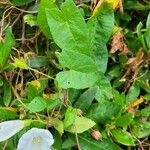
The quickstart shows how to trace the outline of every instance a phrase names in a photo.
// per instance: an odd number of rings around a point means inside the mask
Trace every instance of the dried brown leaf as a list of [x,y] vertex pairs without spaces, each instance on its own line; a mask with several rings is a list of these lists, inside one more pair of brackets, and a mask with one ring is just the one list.
[[122,31],[117,31],[113,36],[113,40],[112,41],[110,53],[114,53],[118,51],[119,51],[119,54],[121,55],[125,55],[130,52],[129,51],[129,50],[125,42],[124,41],[124,36]]

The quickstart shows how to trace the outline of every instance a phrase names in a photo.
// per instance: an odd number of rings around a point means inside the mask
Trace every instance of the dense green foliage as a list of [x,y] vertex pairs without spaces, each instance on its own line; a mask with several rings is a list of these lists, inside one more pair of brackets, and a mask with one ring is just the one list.
[[1,122],[9,120],[30,120],[30,125],[22,130],[6,142],[1,142],[0,145],[4,149],[11,150],[15,149],[19,138],[29,129],[34,127],[41,128],[47,128],[53,134],[55,142],[51,147],[56,150],[69,150],[73,149],[90,150],[108,150],[133,149],[147,149],[150,144],[148,140],[150,133],[150,39],[150,2],[146,0],[124,0],[124,3],[120,0],[83,0],[79,1],[67,0],[55,0],[57,1],[47,0],[36,1],[30,0],[13,0],[9,1],[0,1],[0,118]]

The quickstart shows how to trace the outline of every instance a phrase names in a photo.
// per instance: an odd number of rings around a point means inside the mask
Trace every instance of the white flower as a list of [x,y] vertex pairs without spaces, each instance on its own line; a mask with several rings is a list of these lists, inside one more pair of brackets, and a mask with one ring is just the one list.
[[21,130],[25,127],[25,125],[24,121],[18,120],[10,120],[12,121],[8,121],[2,122],[0,124],[0,142],[4,141],[15,135],[15,134]]
[[55,142],[54,141],[52,134],[47,130],[45,129],[33,128],[31,129],[24,134],[23,134],[18,143],[17,150],[52,150],[50,149],[51,145]]

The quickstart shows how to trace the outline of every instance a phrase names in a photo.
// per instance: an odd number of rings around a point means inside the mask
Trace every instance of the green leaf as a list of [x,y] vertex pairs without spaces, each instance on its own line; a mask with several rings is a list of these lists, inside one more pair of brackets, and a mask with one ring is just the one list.
[[100,8],[99,6],[98,14],[97,12],[95,16],[92,16],[88,22],[88,26],[90,31],[90,35],[92,40],[93,47],[92,48],[94,52],[94,56],[97,66],[97,67],[99,71],[104,73],[106,71],[108,59],[108,54],[106,44],[108,41],[112,33],[114,25],[114,12],[111,3],[104,2]]
[[137,26],[137,32],[138,38],[142,45],[145,51],[147,50],[145,43],[143,34],[142,34],[141,30],[143,26],[144,25],[140,22]]
[[95,125],[95,122],[90,119],[86,118],[87,117],[82,117],[76,116],[75,120],[73,124],[74,125],[72,125],[65,129],[67,131],[73,133],[84,133],[82,132],[86,131],[91,128]]
[[100,72],[98,82],[97,83],[98,89],[96,94],[95,97],[98,102],[102,102],[106,100],[108,100],[112,98],[112,88],[109,80],[101,73]]
[[112,142],[112,141],[108,139],[104,139],[101,141],[97,141],[92,138],[91,137],[90,135],[86,133],[87,134],[82,134],[78,135],[79,139],[79,142],[81,150],[120,150],[119,146],[118,146]]
[[3,120],[15,119],[19,117],[18,116],[16,109],[9,107],[0,107],[0,119]]
[[67,138],[68,139],[65,139],[63,140],[62,149],[64,149],[68,150],[75,146],[76,146],[76,140],[74,136],[72,135],[74,134],[69,134]]
[[64,126],[62,121],[57,118],[51,118],[51,120],[52,124],[57,131],[61,134],[65,133],[64,132]]
[[69,88],[82,89],[86,88],[91,87],[95,84],[98,79],[98,75],[95,73],[83,73],[71,70],[70,71],[66,71],[58,73],[56,77],[56,79],[58,82],[58,87],[64,88],[65,89]]
[[150,39],[150,26],[145,33],[144,36],[147,48],[148,49],[150,49],[150,41],[149,43]]
[[12,95],[11,90],[11,88],[8,82],[6,82],[8,81],[4,79],[3,82],[3,90],[4,88],[3,101],[4,105],[7,106],[10,104]]
[[29,57],[27,61],[27,62],[29,66],[29,67],[34,68],[44,67],[45,66],[50,64],[50,62],[48,58],[47,57],[43,57],[37,56],[39,57]]
[[135,84],[131,86],[127,94],[126,99],[126,104],[130,104],[131,103],[139,96],[140,92],[140,87],[136,84]]
[[150,135],[150,122],[146,121],[142,121],[138,119],[136,120],[132,123],[132,134],[136,136],[138,138],[142,138],[149,137]]
[[60,7],[60,9],[51,5],[51,8],[46,10],[46,13],[49,27],[54,40],[59,47],[63,50],[72,50],[76,52],[82,53],[88,55],[90,55],[91,54],[90,47],[91,49],[90,45],[88,33],[89,33],[85,22],[80,12],[72,0],[66,0]]
[[83,111],[87,111],[92,103],[92,102],[94,99],[97,89],[97,87],[92,87],[94,88],[90,88],[87,90],[81,95],[80,95],[79,99],[75,102],[74,107],[79,108]]
[[46,101],[47,109],[50,110],[51,110],[56,107],[60,105],[61,104],[61,100],[57,98],[58,99],[47,99]]
[[69,50],[66,50],[62,52],[59,58],[60,63],[65,67],[69,68],[69,69],[85,73],[90,73],[96,71],[96,66],[94,60],[90,57],[86,55],[79,52],[76,52],[72,50],[68,51]]
[[11,0],[11,3],[16,6],[22,6],[32,2],[32,0]]
[[37,22],[41,30],[47,38],[51,39],[51,35],[47,21],[46,12],[45,14],[45,9],[49,9],[53,6],[54,8],[55,4],[54,5],[53,1],[49,0],[41,0],[38,10]]
[[146,23],[146,28],[149,29],[150,27],[150,13],[149,13]]
[[122,93],[120,94],[117,90],[113,90],[113,98],[115,102],[123,108],[125,107],[125,98],[126,98],[124,93]]
[[62,137],[60,133],[55,130],[52,134],[53,134],[54,138],[54,140],[53,149],[58,150],[62,150]]
[[86,116],[89,118],[90,118],[96,122],[98,123],[105,124],[107,122],[112,121],[110,120],[114,118],[112,117],[115,117],[120,111],[120,106],[117,104],[113,102],[106,102],[104,103],[98,103],[92,104]]
[[37,24],[37,20],[36,16],[35,16],[31,14],[28,14],[24,16],[24,22],[31,26],[32,28],[32,26],[36,26]]
[[62,50],[62,52],[59,58],[59,62],[65,67],[67,67],[70,69],[82,72],[92,72],[97,70],[96,65],[92,57],[93,57],[91,49],[91,44],[89,36],[89,32],[86,24],[80,12],[72,0],[67,0],[61,5],[60,9],[56,7],[52,7],[51,9],[47,9],[46,12],[49,27],[53,38],[55,42]]
[[112,130],[111,131],[112,135],[117,141],[117,142],[127,146],[135,146],[134,140],[130,133],[122,130],[120,129],[114,129]]
[[42,95],[41,91],[32,84],[30,83],[28,83],[26,89],[25,88],[28,99],[31,99],[29,100],[33,99],[33,98],[38,96],[42,96]]
[[5,38],[4,41],[0,41],[0,71],[4,69],[3,68],[7,63],[9,56],[11,52],[11,49],[15,44],[14,36],[13,36],[11,28],[9,27],[6,32]]
[[71,107],[68,107],[66,112],[65,115],[64,124],[64,128],[66,128],[72,125],[75,121],[75,119],[77,114],[75,109]]
[[118,128],[119,127],[127,128],[128,125],[132,123],[130,122],[132,122],[134,118],[133,114],[126,114],[121,116],[115,120],[115,124]]
[[46,100],[44,98],[40,97],[35,97],[28,105],[29,110],[32,112],[38,112],[42,111],[46,108],[47,104],[46,106]]

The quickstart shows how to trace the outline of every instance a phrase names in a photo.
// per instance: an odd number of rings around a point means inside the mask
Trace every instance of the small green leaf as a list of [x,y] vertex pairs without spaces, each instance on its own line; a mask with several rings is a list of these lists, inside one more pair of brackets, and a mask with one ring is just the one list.
[[50,64],[50,62],[48,58],[47,57],[43,57],[37,56],[39,57],[29,57],[27,61],[28,66],[32,68],[36,68],[43,67]]
[[118,146],[109,139],[104,139],[101,141],[97,141],[92,138],[88,133],[86,133],[78,135],[79,139],[79,142],[81,150],[120,150],[119,146]]
[[145,33],[144,36],[147,48],[150,49],[150,41],[149,43],[150,39],[150,26]]
[[132,135],[133,133],[135,137],[136,136],[138,138],[142,138],[149,137],[150,135],[150,122],[146,121],[142,121],[138,119],[136,120],[132,123]]
[[119,127],[127,128],[128,125],[132,123],[130,122],[132,122],[134,117],[133,114],[126,114],[121,116],[115,120],[115,124],[118,128]]
[[150,27],[150,13],[149,13],[146,23],[146,28],[149,29]]
[[87,117],[82,117],[76,116],[75,120],[73,124],[67,128],[65,130],[72,133],[84,133],[82,132],[86,131],[94,126],[96,123],[90,119],[86,118]]
[[57,131],[62,134],[64,133],[64,125],[62,121],[57,118],[51,118],[52,124]]
[[11,88],[8,82],[4,79],[3,82],[4,93],[3,96],[3,103],[6,105],[4,106],[8,106],[10,104],[12,95],[11,90]]
[[114,129],[112,130],[111,131],[112,135],[117,141],[117,142],[127,146],[135,146],[134,140],[130,133],[122,130],[120,129]]
[[42,95],[41,91],[32,84],[30,83],[28,83],[26,89],[25,88],[28,99],[31,99],[29,100],[33,99],[33,98],[38,96],[42,96]]
[[143,34],[142,34],[141,30],[143,26],[142,22],[140,22],[137,26],[137,32],[138,38],[142,45],[145,51],[147,50],[145,43]]
[[32,2],[32,0],[10,0],[13,5],[18,6],[22,6]]
[[95,97],[98,102],[102,102],[106,100],[108,100],[112,98],[112,88],[110,82],[104,75],[105,74],[100,73],[99,76],[98,82],[97,83],[98,89],[96,94]]
[[76,102],[75,101],[74,107],[79,108],[83,111],[87,111],[90,106],[91,105],[93,100],[94,100],[95,95],[97,91],[97,87],[92,87],[94,88],[90,88],[83,93]]
[[136,84],[135,84],[131,86],[127,94],[126,99],[126,104],[130,104],[131,103],[139,96],[140,92],[140,87]]
[[3,69],[7,62],[10,54],[11,53],[11,49],[15,44],[15,42],[14,37],[12,33],[12,29],[9,27],[6,32],[5,38],[4,41],[0,41],[0,71],[3,70]]
[[36,16],[35,16],[31,14],[28,14],[24,16],[24,22],[31,26],[32,28],[32,26],[36,26],[37,24],[37,20]]
[[47,104],[46,106],[46,100],[44,98],[40,97],[35,97],[28,105],[29,110],[32,112],[38,112],[42,111],[46,108]]
[[66,112],[65,115],[64,124],[64,128],[66,128],[72,125],[74,122],[77,114],[75,109],[71,107],[68,107]]
[[46,103],[48,111],[49,110],[51,110],[56,107],[60,105],[61,104],[61,100],[57,98],[58,99],[47,99]]

